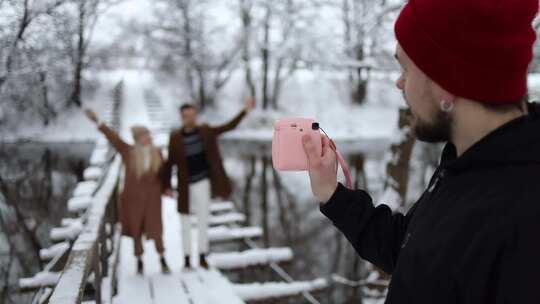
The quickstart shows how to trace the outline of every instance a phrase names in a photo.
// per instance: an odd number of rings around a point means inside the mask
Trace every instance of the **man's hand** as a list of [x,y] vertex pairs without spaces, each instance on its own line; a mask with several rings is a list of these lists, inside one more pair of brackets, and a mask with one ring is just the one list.
[[246,103],[244,109],[247,112],[251,111],[256,105],[256,101],[254,97],[249,97],[247,98],[246,99]]
[[166,196],[173,198],[175,197],[175,192],[171,189],[166,189],[163,194]]
[[99,121],[97,114],[92,110],[87,108],[84,110],[85,115],[92,121],[97,124]]
[[309,135],[304,135],[302,138],[304,149],[308,157],[309,165],[309,173],[312,191],[317,200],[325,204],[331,197],[335,191],[338,185],[337,180],[337,158],[335,152],[332,148],[329,140],[325,135],[321,134],[322,140],[322,155],[318,154],[313,141]]

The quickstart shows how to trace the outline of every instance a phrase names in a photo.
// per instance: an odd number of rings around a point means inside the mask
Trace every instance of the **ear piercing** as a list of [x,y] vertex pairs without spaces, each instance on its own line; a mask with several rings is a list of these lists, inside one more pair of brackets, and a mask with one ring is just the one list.
[[440,103],[440,107],[443,112],[449,113],[453,110],[454,106],[454,102],[443,99]]

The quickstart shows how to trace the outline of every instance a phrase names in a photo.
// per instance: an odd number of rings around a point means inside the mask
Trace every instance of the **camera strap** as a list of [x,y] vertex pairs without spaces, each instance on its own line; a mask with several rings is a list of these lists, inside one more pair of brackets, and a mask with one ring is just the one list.
[[329,140],[330,144],[330,146],[335,153],[339,164],[345,177],[346,181],[346,187],[350,189],[353,189],[352,183],[352,179],[351,177],[349,168],[344,158],[340,152],[339,152],[335,143],[334,142],[323,129],[319,127],[319,128],[325,135]]

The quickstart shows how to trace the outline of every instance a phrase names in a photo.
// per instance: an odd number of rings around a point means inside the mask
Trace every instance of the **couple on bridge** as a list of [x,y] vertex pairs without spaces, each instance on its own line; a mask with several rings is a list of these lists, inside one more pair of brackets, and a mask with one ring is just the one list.
[[85,109],[86,116],[97,125],[99,129],[121,156],[125,167],[125,176],[124,187],[120,198],[119,211],[123,235],[133,237],[135,253],[137,260],[137,273],[143,274],[143,244],[142,239],[143,235],[154,240],[157,251],[160,255],[161,272],[169,273],[170,269],[165,259],[162,232],[161,194],[174,197],[174,192],[171,185],[171,178],[173,167],[177,168],[178,209],[180,216],[183,249],[186,269],[191,269],[190,255],[191,251],[191,214],[195,213],[197,218],[199,259],[201,267],[208,268],[206,257],[209,250],[208,231],[211,198],[217,197],[226,198],[231,194],[232,188],[222,163],[217,140],[220,135],[235,128],[250,110],[255,107],[255,99],[248,98],[242,111],[229,122],[219,126],[210,126],[206,124],[197,124],[198,110],[193,104],[184,104],[179,109],[183,127],[170,133],[167,159],[163,158],[160,148],[154,145],[150,132],[145,126],[137,125],[131,127],[134,144],[128,144],[111,128],[99,120],[95,112],[89,109]]

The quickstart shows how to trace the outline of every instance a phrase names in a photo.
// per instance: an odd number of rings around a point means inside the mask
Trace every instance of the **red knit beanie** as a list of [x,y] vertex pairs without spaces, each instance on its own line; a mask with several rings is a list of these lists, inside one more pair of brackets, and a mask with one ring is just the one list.
[[404,51],[419,68],[434,81],[454,95],[486,103],[497,104],[506,104],[519,102],[527,93],[527,71],[533,55],[533,46],[536,36],[532,23],[538,9],[538,0],[410,0],[403,9],[395,25],[396,37]]

